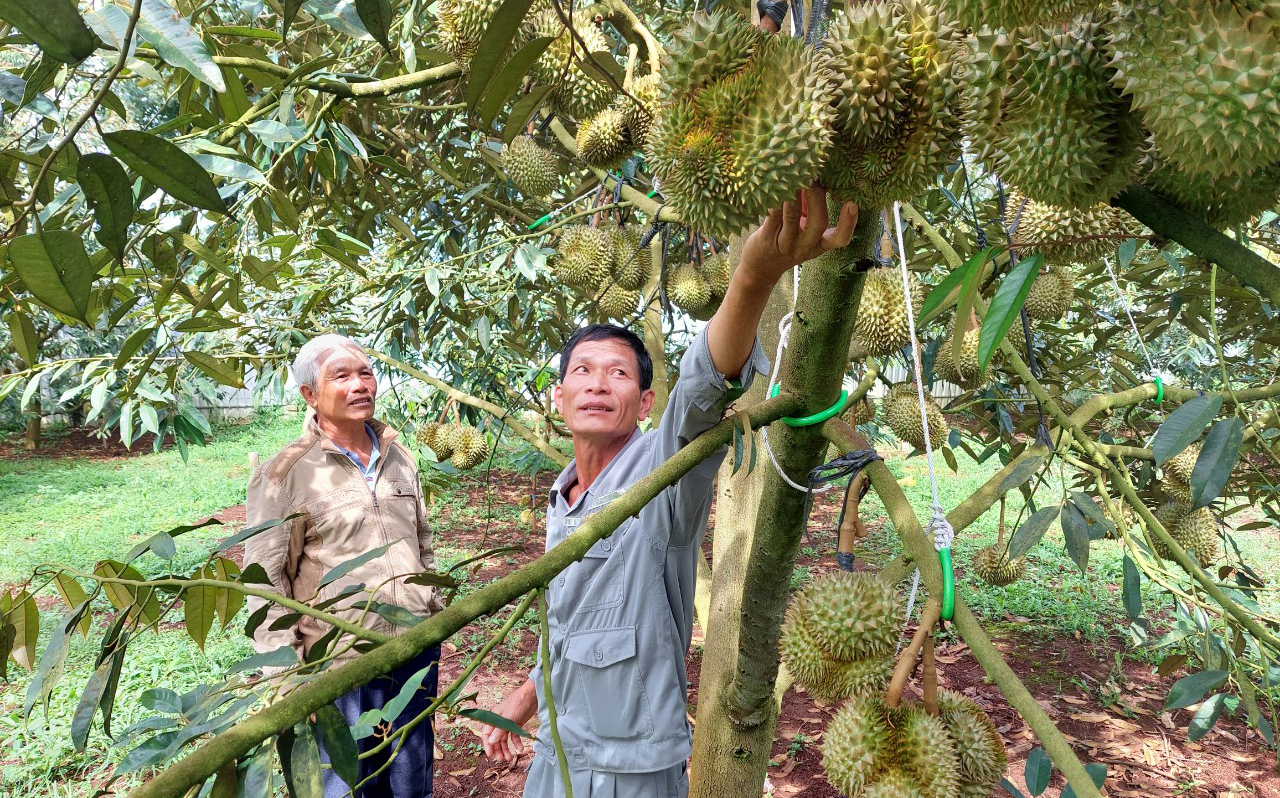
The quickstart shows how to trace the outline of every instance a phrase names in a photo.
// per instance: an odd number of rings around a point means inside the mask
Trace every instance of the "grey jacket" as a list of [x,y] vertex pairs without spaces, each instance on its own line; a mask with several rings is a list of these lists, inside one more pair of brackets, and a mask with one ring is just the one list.
[[[714,477],[725,454],[724,450],[704,461],[589,550],[584,559],[563,571],[548,588],[552,690],[558,714],[558,729],[571,768],[636,773],[664,770],[689,757],[692,737],[687,718],[685,658],[691,641],[697,557],[709,514]],[[547,528],[547,549],[552,548],[604,506],[721,419],[730,387],[713,366],[704,330],[682,357],[679,379],[657,428],[644,434],[638,431],[576,502],[570,505],[565,490],[577,480],[573,462],[561,473],[551,489]],[[541,725],[535,752],[553,758],[540,661],[531,675],[537,691]],[[758,343],[740,377],[743,387],[769,366]]]

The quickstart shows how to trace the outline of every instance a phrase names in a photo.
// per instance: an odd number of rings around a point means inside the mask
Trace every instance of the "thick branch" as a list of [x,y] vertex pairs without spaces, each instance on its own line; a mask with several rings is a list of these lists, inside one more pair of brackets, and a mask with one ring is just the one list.
[[1196,215],[1186,211],[1144,187],[1135,184],[1112,200],[1112,205],[1121,208],[1155,232],[1177,242],[1195,254],[1214,262],[1233,275],[1243,284],[1254,288],[1273,305],[1280,305],[1280,268],[1212,227]]
[[[651,222],[659,221],[680,223],[681,221],[673,210],[647,196],[623,181],[621,192],[622,197],[649,216]],[[576,140],[567,130],[558,118],[553,118],[550,126],[563,147],[576,158],[578,154]],[[590,167],[591,171],[607,188],[618,183],[619,179],[603,170]]]
[[656,73],[659,69],[664,50],[658,41],[624,0],[601,0],[601,1],[578,12],[589,17],[600,15],[616,27],[628,41],[637,39],[644,44],[646,51],[646,58],[651,73]]
[[[390,641],[340,667],[324,672],[278,701],[205,742],[181,760],[173,763],[133,793],[133,798],[179,798],[217,772],[225,763],[234,761],[265,740],[304,719],[343,694],[403,664],[431,646],[441,642],[473,620],[497,610],[529,592],[543,586],[572,563],[580,560],[594,543],[612,533],[623,521],[639,512],[649,501],[727,443],[741,414],[734,414],[704,433],[599,512],[591,516],[573,535],[538,559],[466,597]],[[791,396],[780,396],[744,412],[755,429],[799,410],[802,402]]]

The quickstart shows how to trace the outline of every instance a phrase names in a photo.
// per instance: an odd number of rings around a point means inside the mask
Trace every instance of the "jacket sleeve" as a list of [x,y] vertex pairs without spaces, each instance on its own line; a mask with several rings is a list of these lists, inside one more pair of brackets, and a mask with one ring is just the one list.
[[[270,580],[271,589],[289,598],[294,598],[293,583],[297,573],[305,531],[306,516],[299,516],[249,538],[245,544],[245,564],[256,563],[262,566]],[[247,525],[252,526],[274,519],[283,518],[297,511],[284,486],[271,480],[266,465],[253,472],[248,488],[246,500]],[[275,603],[254,631],[253,644],[257,652],[268,652],[285,645],[293,646],[302,658],[301,638],[294,627],[271,630],[272,623],[290,611]],[[268,601],[251,595],[246,601],[251,614],[257,611]],[[270,675],[265,668],[264,675]]]

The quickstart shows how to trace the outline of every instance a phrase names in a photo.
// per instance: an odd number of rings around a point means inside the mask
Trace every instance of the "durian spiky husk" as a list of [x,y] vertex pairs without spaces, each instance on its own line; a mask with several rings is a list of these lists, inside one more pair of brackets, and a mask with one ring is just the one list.
[[657,111],[658,98],[661,86],[660,76],[655,72],[634,79],[628,87],[630,94],[639,101],[639,105],[626,96],[619,96],[614,106],[620,110],[634,146],[642,151],[647,144],[650,128]]
[[454,423],[438,426],[429,442],[429,446],[435,455],[439,463],[451,458],[461,443],[462,433],[461,425]]
[[1221,558],[1221,550],[1217,533],[1218,523],[1210,507],[1203,507],[1187,513],[1179,519],[1169,531],[1172,537],[1203,567],[1210,567]]
[[503,169],[516,187],[524,196],[531,198],[547,197],[558,186],[560,179],[559,163],[555,155],[528,136],[522,135],[516,137],[502,149],[501,160]]
[[922,798],[953,798],[958,787],[959,762],[954,743],[941,719],[931,716],[920,706],[885,707],[881,697],[853,697],[832,718],[824,735],[822,764],[830,784],[850,798],[918,796]]
[[961,344],[961,358],[957,361],[954,357],[955,327],[954,322],[948,336],[938,349],[934,363],[934,370],[942,379],[970,390],[978,387],[985,382],[985,374],[979,365],[978,354],[981,332],[981,325],[976,325],[964,333]]
[[630,317],[634,315],[641,298],[639,291],[624,289],[611,282],[599,295],[596,306],[596,317],[626,322],[632,321]]
[[581,124],[578,131],[576,142],[579,154],[584,163],[595,168],[607,170],[615,169],[625,162],[632,152],[631,135],[625,123],[623,113],[615,107],[604,109]]
[[440,0],[437,6],[437,31],[441,48],[455,59],[466,70],[494,13],[501,4],[501,0]]
[[1037,275],[1025,299],[1024,306],[1029,316],[1036,319],[1058,321],[1070,310],[1075,292],[1075,275],[1071,270],[1058,264],[1048,272]]
[[884,689],[893,668],[893,659],[888,656],[871,657],[844,662],[833,659],[826,655],[821,645],[812,634],[799,606],[794,601],[788,608],[783,624],[780,645],[782,659],[797,683],[804,687],[816,700],[832,703],[856,696],[868,696]]
[[1026,557],[1021,557],[1011,560],[1006,544],[994,544],[980,550],[975,556],[972,566],[976,574],[987,584],[1002,587],[1011,584],[1019,579],[1026,573]]
[[875,408],[870,398],[864,396],[863,398],[853,403],[846,412],[845,417],[846,421],[854,426],[871,423],[875,420]]
[[1121,0],[1108,30],[1115,86],[1130,98],[1145,127],[1151,131],[1160,156],[1174,163],[1184,175],[1213,179],[1240,175],[1261,165],[1280,161],[1280,3],[1275,0],[1198,0],[1170,3],[1159,0]]
[[[922,426],[918,397],[915,386],[908,383],[901,383],[894,386],[884,401],[884,409],[887,422],[896,436],[920,450],[925,449],[925,438]],[[939,406],[927,389],[925,395],[925,406],[929,428],[930,446],[937,450],[946,443],[949,433],[949,426]]]
[[1006,206],[1005,222],[1011,229],[1016,219],[1017,225],[1013,232],[1013,243],[1024,255],[1035,252],[1041,252],[1049,262],[1089,264],[1112,252],[1121,241],[1139,234],[1141,227],[1125,212],[1101,203],[1079,210],[1060,208],[1033,200],[1016,192],[1010,192]]
[[437,432],[442,425],[436,422],[428,422],[421,425],[417,428],[415,437],[419,444],[431,448]]
[[964,695],[944,688],[939,690],[938,701],[942,720],[955,744],[958,757],[958,769],[959,795],[965,798],[988,798],[998,785],[1007,765],[1007,757],[1003,740],[991,719],[977,704]]
[[487,455],[487,444],[484,434],[478,429],[464,424],[457,430],[455,448],[450,458],[450,462],[460,470],[467,470],[476,466],[483,462]]
[[836,198],[853,200],[864,206],[877,206],[911,198],[929,188],[959,153],[961,135],[957,70],[960,38],[955,26],[928,4],[914,0],[875,0],[850,4],[831,26],[826,41],[837,85],[835,131],[830,156],[820,178]]
[[[900,270],[890,267],[876,267],[867,272],[854,323],[854,340],[872,356],[881,356],[892,354],[910,343],[910,330]],[[926,291],[914,274],[908,272],[911,289],[913,317],[918,319]]]
[[1023,28],[1015,32],[982,32],[972,38],[964,95],[968,136],[988,167],[1036,200],[1059,207],[1082,209],[1110,200],[1133,180],[1142,142],[1141,126],[1129,111],[1127,102],[1112,86],[1101,13],[1087,13],[1059,26]]
[[1080,13],[1105,5],[1105,0],[944,0],[941,6],[964,26],[975,29],[983,27],[1011,29],[1034,24],[1044,24],[1064,22]]
[[815,577],[793,600],[806,627],[823,652],[831,659],[847,662],[854,660],[885,657],[892,653],[900,635],[900,625],[896,615],[896,592],[892,586],[872,573],[836,571]]
[[1141,162],[1142,182],[1150,189],[1189,211],[1204,218],[1207,223],[1220,229],[1244,223],[1275,206],[1280,200],[1280,161],[1259,165],[1250,165],[1239,175],[1227,175],[1216,179],[1183,174],[1148,147]]
[[713,298],[723,297],[728,288],[731,276],[730,264],[728,251],[726,250],[703,259],[701,269],[711,291]]
[[[1189,505],[1173,500],[1167,500],[1157,507],[1152,513],[1156,520],[1172,535],[1172,531],[1189,510]],[[1166,560],[1173,560],[1172,550],[1152,531],[1150,535],[1152,547],[1156,556]]]
[[580,62],[587,54],[613,50],[611,41],[591,20],[577,14],[574,19],[575,32],[586,46],[586,54],[552,8],[530,14],[533,37],[554,37],[551,43],[534,64],[532,74],[541,85],[556,85],[549,96],[550,105],[557,112],[579,120],[585,120],[607,107],[614,98],[615,91],[591,77],[580,67]]
[[615,245],[611,274],[617,285],[625,290],[640,291],[651,276],[653,263],[651,250],[647,246],[641,247],[641,234],[637,228],[617,226],[613,230]]
[[699,311],[711,301],[711,291],[708,283],[694,263],[688,262],[678,267],[668,275],[667,297],[680,308],[689,312]]
[[665,199],[687,224],[703,233],[723,240],[760,220],[768,211],[793,198],[796,190],[807,186],[818,173],[830,139],[832,85],[820,56],[800,39],[766,33],[735,14],[719,10],[710,14],[697,13],[668,49],[669,56],[661,72],[662,85],[657,114],[650,127],[646,161],[661,180]]
[[1194,442],[1164,463],[1163,468],[1167,476],[1185,484],[1189,483],[1202,447],[1202,442]]
[[952,798],[957,788],[959,767],[955,745],[941,719],[928,714],[922,705],[907,705],[899,709],[895,732],[897,745],[891,750],[894,768],[910,776],[917,785],[922,798]]
[[893,742],[893,731],[889,722],[889,711],[879,697],[859,697],[846,702],[831,720],[825,732],[822,747],[823,757],[822,764],[828,780],[835,788],[851,798],[857,798],[883,767],[883,762],[890,756],[889,749]]
[[586,225],[572,225],[563,229],[557,245],[557,252],[552,261],[553,275],[562,282],[581,291],[594,291],[609,278],[614,258],[615,241],[610,230]]

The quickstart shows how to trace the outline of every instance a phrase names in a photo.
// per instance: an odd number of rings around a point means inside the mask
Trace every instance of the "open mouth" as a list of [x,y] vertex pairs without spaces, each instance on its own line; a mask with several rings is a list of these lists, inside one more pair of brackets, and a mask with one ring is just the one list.
[[580,406],[580,411],[585,412],[603,412],[608,413],[613,412],[612,408],[602,404],[589,404]]
[[349,403],[352,407],[366,406],[371,404],[371,400],[367,398],[363,398],[357,399]]

